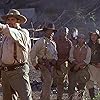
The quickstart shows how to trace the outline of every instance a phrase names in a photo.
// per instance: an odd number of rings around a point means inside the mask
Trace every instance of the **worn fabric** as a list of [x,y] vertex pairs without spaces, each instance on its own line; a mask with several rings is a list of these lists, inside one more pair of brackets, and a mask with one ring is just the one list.
[[[32,49],[30,54],[31,58],[32,65],[34,66],[38,63],[37,60],[37,59],[42,58],[46,58],[50,60],[50,59],[54,59],[57,60],[58,59],[57,54],[56,46],[55,42],[52,41],[45,37],[40,38],[37,42],[36,40],[36,42]],[[44,53],[46,48],[46,45],[45,44],[47,44],[47,48],[46,53]],[[46,42],[47,42],[48,43],[46,43]],[[45,56],[45,54],[46,54],[46,55]]]
[[[30,85],[28,73],[29,73],[29,68],[27,64],[18,69],[13,71],[6,71],[8,72],[2,71],[2,77],[3,91],[3,100],[13,100],[11,99],[12,95],[11,97],[12,93],[14,95],[16,95],[17,92],[21,100],[32,100],[32,96],[31,98],[32,93]],[[17,100],[16,98],[15,100]]]
[[69,58],[70,62],[73,62],[75,60],[80,63],[81,62],[86,62],[84,63],[89,64],[90,63],[91,55],[91,50],[87,45],[83,45],[81,48],[77,45],[75,46],[73,46],[70,51],[70,57]]
[[97,68],[96,66],[99,62],[100,64],[100,44],[98,44],[98,42],[94,44],[94,43],[91,42],[93,41],[89,42],[88,44],[91,49],[91,60],[89,65],[90,79],[88,83],[87,81],[87,88],[90,89],[94,87],[94,82],[97,82],[97,84],[100,88],[100,81],[99,77],[96,77],[100,75],[100,68]]
[[[73,95],[75,91],[75,87],[77,87],[78,90],[84,90],[85,84],[86,83],[79,83],[75,80],[77,80],[76,72],[73,72],[69,71],[68,74],[68,80],[69,84],[68,87],[68,91],[69,97]],[[70,100],[72,100],[71,98]]]
[[[97,68],[94,65],[91,65],[89,64],[90,81],[87,83],[87,86],[88,88],[93,88],[94,85],[94,82],[97,82],[97,84],[100,87],[100,78],[98,76],[100,76],[100,68]],[[89,85],[91,85],[89,86]],[[91,82],[90,81],[91,81]],[[90,87],[91,86],[91,87]]]
[[41,66],[40,72],[41,71],[42,85],[42,91],[41,95],[40,100],[50,100],[51,89],[52,81],[52,75],[50,71],[44,66]]
[[59,30],[62,31],[58,38],[55,38],[55,41],[57,46],[58,58],[56,68],[55,66],[54,71],[53,80],[56,85],[57,83],[57,98],[58,100],[62,100],[62,98],[64,90],[64,83],[63,83],[65,75],[69,74],[68,73],[68,64],[69,52],[71,48],[72,44],[70,40],[66,37],[64,32],[63,31],[65,30]]
[[[69,52],[72,45],[71,41],[69,39],[65,38],[61,39],[59,36],[59,39],[54,40],[56,41],[58,56],[58,61],[59,59],[62,64],[66,61],[68,60],[69,56]],[[63,48],[63,49],[62,50],[62,48]]]
[[[29,73],[28,59],[28,55],[31,47],[29,35],[29,32],[25,29],[20,28],[22,27],[18,27],[17,29],[9,27],[9,25],[0,24],[0,27],[2,30],[3,37],[2,42],[2,49],[1,66],[4,62],[4,64],[13,64],[26,62],[26,64],[22,66],[18,66],[20,67],[16,69],[11,71],[2,71],[2,76],[3,92],[3,97],[4,99],[2,100],[14,100],[10,98],[15,95],[13,94],[15,94],[16,97],[16,91],[20,97],[21,100],[32,100],[31,86],[30,85],[28,73]],[[16,42],[17,50],[16,55],[17,53],[17,60],[14,59],[14,42]],[[17,98],[15,99],[16,100],[17,100]]]
[[[83,45],[81,48],[77,45],[75,46],[73,46],[70,51],[70,54],[69,59],[72,64],[73,61],[76,61],[78,63],[72,67],[74,67],[78,65],[77,64],[81,63],[85,63],[87,66],[90,62],[91,56],[91,50],[87,45]],[[73,71],[69,70],[68,75],[69,84],[68,88],[69,92],[68,90],[69,94],[69,97],[74,93],[75,89],[76,86],[79,90],[84,90],[84,88],[86,84],[87,83],[82,83],[78,82],[77,77],[77,71]],[[72,65],[70,64],[69,68],[70,67],[71,69]]]
[[67,64],[65,63],[64,63],[60,65],[61,69],[62,70],[56,70],[56,68],[54,68],[53,73],[53,83],[57,85],[57,98],[58,100],[62,100],[62,98],[64,90],[64,79],[65,75],[68,75],[68,62]]
[[20,28],[18,29],[11,28],[7,25],[4,25],[6,26],[2,26],[4,27],[3,32],[3,37],[2,44],[3,42],[2,47],[2,62],[6,64],[13,64],[15,59],[14,60],[13,54],[14,56],[14,41],[16,41],[17,45],[17,58],[19,62],[24,62],[28,60],[28,54],[29,50],[31,47],[30,39],[29,36],[29,32],[25,29]]
[[30,53],[32,65],[35,66],[38,64],[38,60],[40,59],[44,59],[45,64],[44,66],[41,62],[39,65],[39,66],[41,73],[42,85],[42,89],[41,98],[39,99],[44,100],[50,100],[51,85],[52,81],[52,67],[48,62],[53,60],[57,60],[58,59],[57,54],[56,46],[55,42],[54,42],[51,40],[45,37],[40,38],[38,41],[37,40],[33,47]]

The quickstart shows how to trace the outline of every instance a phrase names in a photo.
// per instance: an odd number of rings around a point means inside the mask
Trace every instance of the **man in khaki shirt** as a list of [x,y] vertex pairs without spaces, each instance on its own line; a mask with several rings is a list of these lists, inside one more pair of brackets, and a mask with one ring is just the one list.
[[30,85],[28,73],[29,73],[28,58],[29,53],[31,46],[30,41],[29,34],[28,30],[24,29],[20,27],[20,24],[24,24],[27,20],[25,16],[21,15],[19,11],[14,9],[11,9],[6,16],[1,16],[1,18],[7,23],[5,24],[1,24],[0,22],[0,30],[2,33],[3,34],[2,38],[1,53],[2,51],[1,62],[1,66],[0,66],[2,77],[3,95],[3,100],[17,100],[17,94],[18,94],[21,100],[32,100],[32,96],[31,87]]
[[36,69],[40,69],[41,73],[42,81],[42,91],[40,99],[43,100],[50,100],[51,87],[52,81],[52,65],[53,67],[56,63],[57,57],[56,45],[54,41],[52,39],[52,33],[53,35],[55,31],[56,33],[56,30],[54,26],[55,25],[51,23],[47,23],[43,29],[44,34],[43,38],[42,36],[39,40],[37,40],[33,47],[31,51],[31,60],[32,64]]

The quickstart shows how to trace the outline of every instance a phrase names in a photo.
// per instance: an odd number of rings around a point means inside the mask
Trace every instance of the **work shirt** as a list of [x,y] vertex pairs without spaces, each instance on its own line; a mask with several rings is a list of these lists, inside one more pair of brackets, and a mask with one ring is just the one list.
[[69,58],[70,62],[73,62],[74,60],[78,62],[79,63],[85,62],[83,63],[88,64],[89,64],[91,59],[91,49],[88,47],[90,46],[84,45],[81,47],[78,45],[75,46],[72,46],[71,51],[70,49],[70,54]]
[[[21,62],[19,63],[23,62],[27,62],[28,60],[28,54],[31,48],[31,44],[29,36],[29,34],[28,30],[24,29],[23,30],[20,26],[16,29],[17,28],[13,28],[9,27],[9,25],[0,24],[0,28],[2,28],[2,32],[3,36],[2,41],[2,57],[1,59],[2,63],[7,64],[11,64]],[[16,53],[18,62],[14,59],[14,42],[16,42]]]
[[31,52],[30,57],[31,55],[31,61],[33,66],[34,66],[38,63],[36,58],[45,58],[49,60],[53,59],[57,60],[58,59],[57,54],[56,46],[55,42],[45,37],[42,37],[38,40],[37,40],[32,49]]

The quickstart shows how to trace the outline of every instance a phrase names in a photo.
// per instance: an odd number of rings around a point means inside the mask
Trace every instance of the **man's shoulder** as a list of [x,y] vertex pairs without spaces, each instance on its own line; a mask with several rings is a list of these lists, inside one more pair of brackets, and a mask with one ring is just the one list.
[[43,44],[44,38],[42,37],[38,39],[35,43],[36,44]]
[[28,30],[24,28],[20,28],[19,30],[25,33],[29,33],[29,31]]

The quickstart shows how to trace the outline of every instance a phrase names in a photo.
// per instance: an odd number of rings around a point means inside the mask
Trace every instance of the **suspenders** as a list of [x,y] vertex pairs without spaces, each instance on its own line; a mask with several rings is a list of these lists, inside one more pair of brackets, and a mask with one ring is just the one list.
[[14,51],[13,56],[15,60],[19,63],[20,63],[17,59],[17,46],[15,40],[14,43]]
[[[15,40],[14,43],[14,52],[13,56],[15,60],[19,63],[22,63],[18,61],[17,56],[17,45]],[[19,32],[21,31],[26,34],[24,30],[20,29],[17,30],[21,30]],[[22,39],[24,42],[23,38]]]

